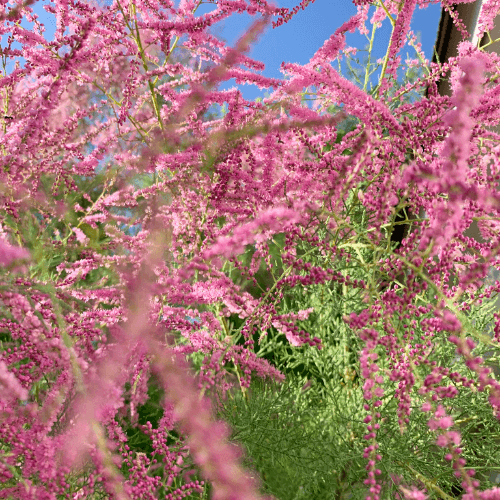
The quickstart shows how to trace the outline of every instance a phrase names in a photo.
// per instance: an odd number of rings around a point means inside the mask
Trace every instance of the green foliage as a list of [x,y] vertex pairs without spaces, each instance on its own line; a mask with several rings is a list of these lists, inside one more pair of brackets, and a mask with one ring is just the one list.
[[[316,304],[317,312],[301,325],[304,329],[321,337],[324,346],[321,351],[308,347],[290,348],[282,336],[269,334],[261,343],[259,354],[265,357],[286,374],[288,380],[281,385],[254,380],[246,397],[239,391],[230,395],[219,410],[218,417],[227,421],[233,430],[232,439],[244,446],[247,466],[258,473],[262,481],[262,491],[281,500],[346,498],[362,500],[366,493],[363,484],[366,462],[362,458],[366,427],[364,423],[363,392],[360,386],[358,353],[361,347],[359,338],[342,322],[342,310],[354,298],[325,286],[303,295],[301,304],[294,305],[302,309]],[[380,446],[384,498],[394,498],[400,484],[407,485],[416,484],[427,488],[430,498],[450,498],[460,491],[459,481],[450,480],[450,464],[444,458],[446,450],[435,446],[436,434],[427,427],[428,415],[419,409],[425,398],[418,396],[416,387],[411,390],[413,403],[409,422],[403,432],[397,421],[398,401],[394,389],[386,391],[380,411],[383,423],[377,439]],[[500,441],[496,436],[497,421],[492,413],[487,394],[460,387],[458,396],[443,403],[462,434],[464,454],[468,468],[475,469],[485,488],[494,486],[491,480],[500,470]],[[461,374],[471,377],[473,373],[456,360],[455,347],[444,338],[436,340],[436,351],[433,356],[441,366],[451,366]],[[492,305],[492,301],[470,311],[470,317],[479,323]],[[429,367],[422,365],[414,370],[422,381],[430,371]],[[482,348],[477,348],[477,355],[483,355]]]
[[[336,440],[337,435],[336,430],[327,428],[335,421],[323,418],[327,406],[324,401],[313,396],[314,390],[308,393],[301,390],[295,379],[280,386],[266,384],[260,381],[253,381],[250,390],[250,396],[247,400],[238,392],[227,400],[218,415],[231,424],[233,430],[232,439],[244,446],[246,453],[245,465],[251,470],[256,471],[261,479],[263,492],[280,499],[336,499],[349,482],[361,480],[351,474],[350,462],[359,462],[360,470],[362,449],[349,439]],[[351,414],[345,418],[355,427],[356,421]]]

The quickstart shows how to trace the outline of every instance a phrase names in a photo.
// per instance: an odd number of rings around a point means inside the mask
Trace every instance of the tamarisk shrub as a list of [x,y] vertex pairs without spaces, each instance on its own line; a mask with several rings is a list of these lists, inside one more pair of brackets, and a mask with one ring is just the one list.
[[[200,1],[116,1],[109,5],[56,1],[44,6],[58,20],[54,41],[48,42],[29,2],[0,6],[1,34],[10,36],[2,52],[1,100],[6,118],[2,118],[1,365],[1,498],[179,498],[252,499],[276,492],[271,461],[259,451],[259,435],[238,433],[241,419],[262,401],[260,415],[272,416],[271,436],[279,436],[288,420],[296,434],[324,441],[324,468],[317,468],[316,481],[301,488],[307,498],[448,498],[461,487],[466,500],[500,498],[487,473],[496,459],[500,388],[491,368],[498,350],[499,317],[493,310],[500,282],[490,278],[498,267],[498,136],[489,129],[498,123],[497,57],[462,41],[458,57],[442,65],[420,63],[427,75],[400,87],[398,83],[399,54],[407,39],[423,58],[408,29],[417,1],[373,3],[372,34],[386,17],[394,27],[377,86],[368,90],[372,36],[364,82],[350,82],[329,64],[354,51],[344,44],[347,31],[365,33],[371,2],[358,2],[358,14],[338,28],[305,66],[282,64],[288,80],[268,79],[253,71],[264,67],[247,56],[250,45],[275,15],[277,29],[294,15],[263,0],[215,0],[213,12],[195,17]],[[237,11],[258,18],[232,49],[209,33],[208,28]],[[263,102],[247,102],[238,90],[217,91],[218,83],[231,78],[274,90]],[[437,96],[436,79],[451,72],[453,98]],[[410,224],[412,228],[397,249],[391,239],[395,225]],[[478,221],[484,243],[462,236],[473,220]],[[489,7],[478,21],[482,31],[489,31],[495,9]],[[304,88],[316,87],[316,106],[306,107]],[[313,451],[305,446],[295,462],[305,466]],[[429,98],[404,99],[430,85]],[[398,215],[407,205],[417,217],[402,221]],[[275,469],[290,476],[293,459]],[[251,463],[245,458],[235,440],[245,444]],[[218,416],[233,422],[233,436]],[[216,107],[227,103],[227,113],[218,117]],[[34,23],[31,31],[21,28],[21,19]],[[191,57],[175,60],[181,46]]]

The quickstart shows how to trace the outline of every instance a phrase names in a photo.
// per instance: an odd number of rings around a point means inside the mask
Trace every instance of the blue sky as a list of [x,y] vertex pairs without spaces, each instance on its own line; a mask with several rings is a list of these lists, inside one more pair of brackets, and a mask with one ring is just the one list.
[[[264,76],[282,79],[280,68],[282,61],[306,65],[314,54],[333,33],[339,27],[352,16],[356,14],[356,8],[350,0],[317,0],[312,4],[308,5],[305,10],[300,10],[289,22],[273,29],[271,25],[252,48],[249,56],[265,63]],[[417,8],[412,19],[411,28],[416,35],[420,31],[420,40],[426,58],[432,61],[433,49],[437,34],[441,8],[439,3],[422,10]],[[235,14],[216,26],[212,32],[233,46],[244,31],[251,25],[253,18],[246,14]],[[385,20],[382,26],[376,33],[372,62],[384,56],[391,34],[391,26],[389,20]],[[347,33],[346,44],[361,50],[367,45],[368,41],[364,35]],[[244,97],[252,101],[263,94],[257,87],[245,85],[240,87]],[[300,0],[274,0],[279,7],[286,7],[292,10],[296,5],[300,4]],[[203,13],[211,11],[214,6],[202,5],[197,12]],[[220,89],[227,89],[238,85],[232,80],[222,85]],[[368,20],[376,9],[371,7]],[[402,52],[402,60],[406,60],[406,53]],[[414,58],[414,52],[411,48],[410,57]],[[363,56],[358,51],[358,57]],[[371,27],[367,21],[367,27]]]
[[[249,56],[265,63],[264,76],[283,79],[280,69],[282,61],[302,64],[306,64],[314,54],[340,25],[356,13],[356,8],[350,0],[317,0],[304,10],[300,10],[288,23],[274,29],[270,26],[252,48]],[[412,22],[411,28],[416,34],[420,33],[420,39],[426,58],[431,60],[440,16],[441,4],[432,4],[425,9],[416,9]],[[211,28],[211,32],[234,46],[237,40],[250,25],[255,18],[246,14],[234,14],[224,21]],[[385,20],[381,28],[376,32],[372,62],[384,56],[392,28],[389,21]],[[45,38],[51,41],[55,30],[55,18],[43,9],[44,2],[39,1],[34,6],[34,11],[39,15],[39,19],[46,27]],[[350,46],[362,49],[367,45],[367,38],[357,33],[347,33],[346,42]],[[252,85],[243,85],[239,87],[246,99],[253,100],[257,97],[264,97],[265,92]],[[301,0],[275,0],[276,5],[290,9],[299,4]],[[214,4],[202,4],[195,15],[200,15],[215,9]],[[233,79],[221,84],[220,90],[238,87]],[[406,60],[406,47],[402,55],[402,60]],[[370,10],[369,19],[374,11],[373,6]],[[358,57],[363,58],[363,53],[358,52]],[[30,27],[30,23],[24,22],[25,27]],[[414,57],[413,48],[409,56]],[[375,83],[376,74],[371,79]],[[1,45],[5,45],[4,38]],[[180,0],[176,0],[177,6]]]

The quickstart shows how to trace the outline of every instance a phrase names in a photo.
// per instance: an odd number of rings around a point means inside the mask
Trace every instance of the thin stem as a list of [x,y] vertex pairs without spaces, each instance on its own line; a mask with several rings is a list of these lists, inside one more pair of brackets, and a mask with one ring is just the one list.
[[371,75],[369,71],[371,64],[371,55],[373,47],[374,39],[376,28],[376,23],[374,23],[372,27],[372,31],[371,36],[370,43],[368,51],[368,59],[366,71],[365,75],[365,79],[363,87],[363,91],[366,92],[367,87],[369,80],[369,76]]
[[376,93],[377,99],[379,96],[380,90],[385,74],[388,65],[390,50],[392,46],[393,41],[393,37],[395,29],[395,20],[394,20],[385,6],[382,0],[379,0],[379,3],[385,11],[392,24],[392,29],[391,36],[388,48],[385,56],[381,73],[377,87]]

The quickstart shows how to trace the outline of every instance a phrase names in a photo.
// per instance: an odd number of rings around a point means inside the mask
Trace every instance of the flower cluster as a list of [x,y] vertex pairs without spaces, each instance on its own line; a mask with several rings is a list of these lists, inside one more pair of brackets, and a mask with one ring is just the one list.
[[[343,76],[331,63],[356,51],[346,46],[346,32],[364,32],[372,2],[357,1],[358,13],[336,30],[305,66],[282,63],[289,80],[270,79],[258,74],[264,65],[248,57],[250,46],[276,15],[275,29],[313,2],[305,0],[290,13],[264,0],[212,0],[213,11],[196,16],[201,0],[115,0],[109,3],[53,1],[43,7],[57,19],[54,41],[45,41],[43,26],[27,2],[0,6],[0,35],[9,35],[2,53],[0,141],[0,498],[38,499],[83,498],[154,499],[169,498],[259,499],[270,492],[265,478],[243,467],[244,451],[232,441],[231,428],[217,419],[218,409],[252,399],[255,380],[267,385],[292,380],[301,399],[318,393],[356,413],[341,440],[359,451],[362,478],[348,487],[373,500],[391,497],[391,477],[405,477],[396,498],[424,499],[434,491],[447,498],[444,485],[431,481],[420,454],[425,453],[465,498],[500,498],[487,476],[476,473],[495,460],[467,449],[481,446],[461,428],[471,404],[483,420],[470,434],[500,421],[500,385],[496,379],[500,316],[492,312],[500,287],[499,179],[498,104],[497,57],[464,41],[457,57],[398,88],[397,72],[414,8],[427,2],[376,2],[374,26],[389,16],[395,25],[376,90],[368,92]],[[241,11],[258,18],[232,48],[210,34],[210,27]],[[218,84],[231,78],[273,90],[266,99],[249,102],[237,90],[219,91]],[[331,416],[313,423],[304,413],[300,428],[340,427]],[[450,72],[453,97],[438,96],[436,82]],[[490,1],[480,19],[480,30],[489,30],[496,3]],[[318,90],[312,109],[304,104],[304,87]],[[354,462],[338,473],[338,498],[344,494],[344,480]],[[466,231],[477,222],[483,237],[472,238]],[[429,96],[413,100],[404,96],[427,88]],[[395,233],[403,225],[405,235],[396,242]]]

